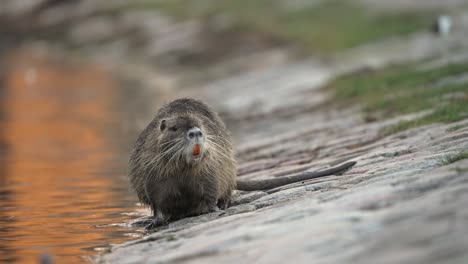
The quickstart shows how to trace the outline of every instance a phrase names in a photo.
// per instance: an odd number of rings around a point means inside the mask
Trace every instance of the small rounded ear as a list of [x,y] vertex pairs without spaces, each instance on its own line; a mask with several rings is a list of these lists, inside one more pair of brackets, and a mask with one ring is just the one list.
[[160,124],[160,130],[163,131],[166,127],[166,120],[162,120]]

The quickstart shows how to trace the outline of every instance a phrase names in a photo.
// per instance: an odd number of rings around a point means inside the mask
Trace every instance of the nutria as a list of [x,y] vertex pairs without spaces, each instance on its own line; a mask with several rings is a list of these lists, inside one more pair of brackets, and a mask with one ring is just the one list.
[[282,177],[268,180],[250,181],[241,181],[236,179],[236,167],[231,138],[221,118],[205,103],[192,99],[178,99],[167,104],[160,108],[155,117],[139,136],[130,157],[129,164],[129,176],[132,186],[142,203],[151,207],[154,217],[153,225],[158,225],[171,220],[175,220],[188,216],[197,215],[218,210],[218,208],[226,209],[229,205],[233,189],[252,191],[269,189],[291,183],[334,174],[353,166],[355,162],[349,162],[340,166],[318,172],[304,173],[291,177]]

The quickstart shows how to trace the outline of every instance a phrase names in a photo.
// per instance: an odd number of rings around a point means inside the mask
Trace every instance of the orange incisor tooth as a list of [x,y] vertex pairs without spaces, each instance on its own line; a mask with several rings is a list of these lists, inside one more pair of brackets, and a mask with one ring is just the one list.
[[196,144],[194,147],[192,155],[198,156],[199,154],[200,156],[201,149],[199,144]]

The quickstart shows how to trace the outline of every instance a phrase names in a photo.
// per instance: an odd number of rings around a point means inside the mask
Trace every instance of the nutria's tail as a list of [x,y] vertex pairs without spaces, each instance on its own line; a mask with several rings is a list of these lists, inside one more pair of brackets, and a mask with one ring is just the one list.
[[247,181],[237,180],[237,189],[246,191],[265,190],[274,188],[288,184],[326,176],[332,175],[348,169],[356,164],[356,162],[348,162],[339,166],[327,169],[321,171],[311,172],[303,172],[299,173],[289,176],[280,177],[272,179]]

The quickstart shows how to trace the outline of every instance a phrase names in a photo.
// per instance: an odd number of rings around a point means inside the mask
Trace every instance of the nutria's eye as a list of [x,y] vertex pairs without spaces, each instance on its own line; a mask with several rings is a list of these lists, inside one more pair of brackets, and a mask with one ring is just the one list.
[[160,130],[163,131],[166,127],[166,120],[162,120],[160,126]]
[[173,126],[169,128],[169,130],[174,132],[177,131],[177,127]]

